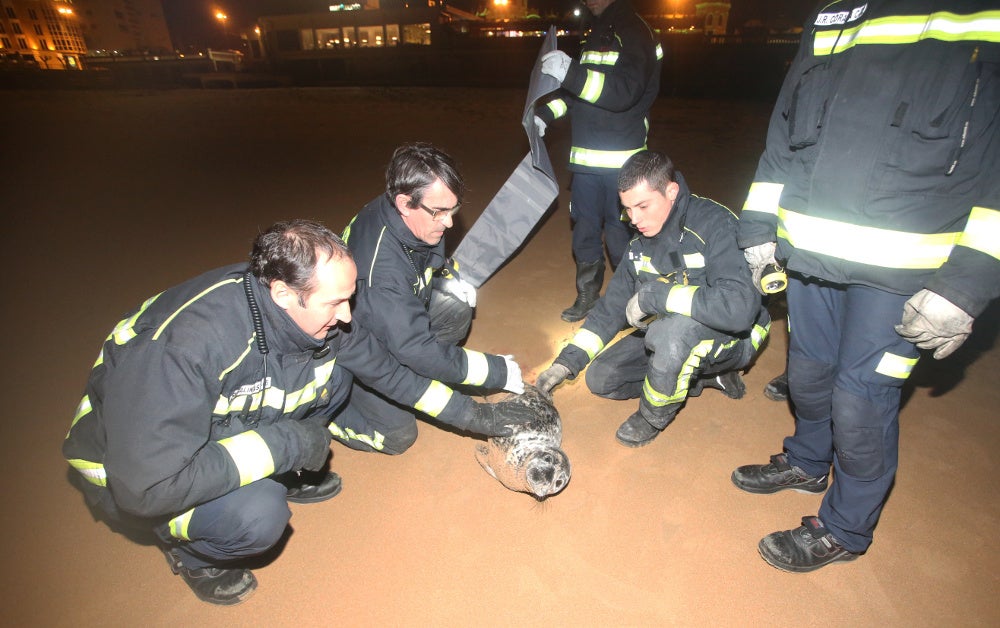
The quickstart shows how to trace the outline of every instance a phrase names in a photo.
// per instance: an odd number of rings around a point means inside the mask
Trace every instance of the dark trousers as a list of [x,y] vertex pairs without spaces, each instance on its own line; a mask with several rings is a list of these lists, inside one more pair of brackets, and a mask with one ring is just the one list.
[[596,395],[612,399],[629,399],[639,397],[642,416],[655,427],[662,429],[671,422],[685,402],[692,382],[696,377],[712,375],[743,368],[749,364],[757,350],[750,337],[738,338],[710,328],[684,315],[669,314],[652,322],[645,332],[635,331],[609,346],[592,361],[586,372],[586,381],[589,389]]
[[574,173],[572,177],[570,214],[573,222],[572,239],[572,249],[576,262],[582,264],[603,260],[605,243],[606,245],[612,268],[617,267],[625,252],[632,235],[627,222],[623,221],[617,186],[618,170],[605,174]]
[[81,487],[91,505],[102,512],[112,527],[147,534],[150,530],[165,544],[175,547],[185,567],[195,569],[211,566],[220,567],[231,561],[263,554],[280,540],[291,516],[286,499],[286,487],[279,482],[269,479],[262,479],[237,489],[223,496],[196,506],[191,510],[176,517],[141,518],[119,510],[108,489],[81,482]]
[[[416,410],[397,404],[388,397],[366,386],[354,379],[349,400],[342,410],[334,416],[330,426],[335,438],[343,444],[353,449],[391,454],[401,454],[414,443],[418,435]],[[466,337],[471,326],[473,310],[454,297],[434,290],[428,310],[431,321],[431,329],[440,344],[456,345]]]
[[795,433],[783,442],[790,462],[812,476],[825,476],[833,465],[833,479],[818,514],[832,534],[851,552],[866,551],[894,478],[898,462],[898,418],[901,388],[917,360],[919,351],[895,332],[894,325],[900,322],[907,295],[893,294],[870,287],[807,281],[790,275],[787,296],[790,328],[788,368],[790,395],[795,408]]

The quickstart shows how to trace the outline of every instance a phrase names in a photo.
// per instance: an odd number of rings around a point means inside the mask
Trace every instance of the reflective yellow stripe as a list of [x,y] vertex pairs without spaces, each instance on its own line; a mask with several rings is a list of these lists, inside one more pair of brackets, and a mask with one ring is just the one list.
[[229,284],[241,283],[244,279],[242,277],[238,278],[234,278],[221,281],[207,288],[193,297],[176,310],[162,323],[153,336],[153,340],[157,340],[169,324],[185,309],[190,305],[209,293],[222,286]]
[[433,417],[438,416],[450,400],[454,392],[452,389],[439,381],[433,380],[428,388],[415,405],[414,408]]
[[750,338],[752,345],[755,350],[759,350],[760,347],[769,334],[770,322],[769,322],[764,326],[756,325],[751,329]]
[[[986,11],[965,15],[942,11],[924,16],[892,16],[870,20],[852,28],[842,30],[836,29],[817,33],[814,39],[814,54],[818,56],[840,53],[856,45],[884,44],[901,45],[931,39],[950,42],[973,41],[1000,42],[1000,11]],[[832,49],[836,42],[836,51]]]
[[345,243],[349,241],[351,233],[351,228],[358,216],[356,214],[344,229],[341,236]]
[[673,312],[682,314],[687,316],[691,316],[694,295],[700,286],[696,286],[690,285],[686,286],[677,284],[671,287],[666,300],[665,307],[668,312]]
[[909,269],[937,269],[946,261],[961,234],[957,232],[930,234],[909,233],[872,227],[865,227],[827,219],[808,216],[779,207],[778,237],[785,239],[798,249],[810,251],[849,261],[886,268]]
[[615,51],[608,51],[604,52],[596,51],[585,51],[581,56],[580,62],[598,65],[615,65],[619,58],[619,52]]
[[664,56],[663,49],[661,44],[657,43],[655,48],[657,61],[658,60],[662,60]]
[[255,431],[247,431],[217,442],[226,449],[236,465],[240,476],[240,486],[244,486],[254,481],[270,476],[274,471],[274,462],[271,452],[263,438]]
[[587,70],[587,77],[583,88],[580,94],[581,99],[594,104],[600,97],[603,89],[605,78],[603,73],[592,70]]
[[1000,211],[993,210],[982,207],[974,207],[971,212],[965,229],[959,238],[957,244],[963,246],[980,251],[988,255],[1000,260]]
[[194,513],[194,507],[186,512],[170,520],[169,525],[170,532],[173,537],[179,539],[189,541],[191,540],[188,533],[188,528],[192,517]]
[[669,394],[658,391],[650,384],[648,376],[644,381],[643,388],[644,399],[655,407],[662,407],[669,404],[682,402],[687,396],[689,388],[689,382],[695,371],[700,365],[702,359],[709,354],[714,343],[710,340],[703,340],[694,347],[682,366],[678,376],[674,394]]
[[588,330],[580,328],[568,344],[574,345],[586,352],[591,361],[604,347],[604,343],[598,335]]
[[723,343],[716,347],[716,349],[713,354],[716,359],[725,351],[733,347],[739,343],[739,339],[734,339],[727,342]]
[[644,147],[634,149],[619,151],[611,151],[588,149],[573,146],[571,149],[570,158],[570,163],[583,166],[605,168],[620,168],[630,156],[646,148]]
[[95,368],[103,363],[104,358],[104,354],[103,347],[102,347],[96,360],[92,368]]
[[[288,393],[285,397],[284,412],[288,413],[292,412],[299,407],[305,404],[310,403],[316,399],[317,390],[323,387],[329,382],[335,363],[335,358],[319,366],[314,369],[314,379],[308,383],[301,389]],[[265,405],[271,405],[271,400],[265,395]]]
[[652,265],[651,258],[647,255],[641,255],[640,260],[634,260],[633,264],[637,273],[644,272],[660,275],[659,271]]
[[92,411],[92,405],[88,395],[84,395],[81,400],[76,410],[75,415],[71,423],[71,428],[84,416]]
[[695,253],[693,254],[688,254],[683,256],[685,266],[688,268],[705,268],[705,259],[702,253]]
[[103,464],[80,459],[69,459],[68,462],[71,466],[81,473],[87,481],[98,486],[106,486],[107,482],[106,472]]
[[783,190],[784,184],[760,182],[752,183],[742,210],[743,212],[752,211],[763,213],[776,216],[778,213],[780,196]]
[[461,383],[466,385],[481,386],[486,380],[489,373],[489,365],[486,357],[483,353],[463,348],[465,354],[467,359],[467,368],[466,377]]
[[355,440],[366,444],[373,449],[377,451],[383,451],[385,436],[376,430],[373,430],[372,436],[365,434],[359,434],[350,428],[342,428],[334,423],[330,423],[328,429],[334,437],[344,441]]
[[248,341],[246,349],[238,357],[235,362],[220,373],[218,380],[222,381],[226,375],[237,367],[249,353],[256,338],[256,332],[254,332]]
[[108,337],[108,339],[114,338],[115,343],[119,345],[123,345],[136,336],[133,328],[137,320],[145,311],[162,293],[160,293],[146,300],[135,314],[128,318],[124,319],[117,324]]
[[547,103],[547,106],[553,114],[555,119],[557,119],[566,114],[568,107],[564,100],[560,99],[555,99]]
[[907,379],[910,375],[919,358],[907,358],[887,352],[883,354],[878,365],[875,370],[879,373],[887,376],[903,380]]

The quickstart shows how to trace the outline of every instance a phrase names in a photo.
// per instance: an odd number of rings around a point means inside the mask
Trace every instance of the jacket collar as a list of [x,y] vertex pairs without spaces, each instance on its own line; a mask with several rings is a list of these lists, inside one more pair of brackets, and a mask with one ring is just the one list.
[[375,210],[383,223],[394,237],[411,250],[422,251],[430,251],[439,245],[430,245],[416,237],[404,222],[396,207],[386,193],[373,202],[377,203]]

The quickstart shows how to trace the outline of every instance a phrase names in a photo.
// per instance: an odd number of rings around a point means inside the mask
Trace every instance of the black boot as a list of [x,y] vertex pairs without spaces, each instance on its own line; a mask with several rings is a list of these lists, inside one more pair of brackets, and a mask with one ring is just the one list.
[[576,263],[576,280],[577,296],[573,305],[562,312],[561,317],[565,322],[575,322],[583,319],[599,298],[604,278],[604,262],[603,258],[595,262],[585,263]]
[[764,388],[764,395],[771,400],[780,402],[787,401],[789,397],[789,391],[787,374],[787,370],[780,375],[772,379]]
[[225,569],[216,567],[188,568],[182,563],[180,554],[173,548],[162,548],[173,573],[180,576],[200,600],[213,604],[222,605],[233,605],[241,603],[253,593],[257,586],[257,581],[250,569],[240,568]]

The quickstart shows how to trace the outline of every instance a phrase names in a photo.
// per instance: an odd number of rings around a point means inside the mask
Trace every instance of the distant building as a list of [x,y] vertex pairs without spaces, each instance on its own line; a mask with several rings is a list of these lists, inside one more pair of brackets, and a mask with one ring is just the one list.
[[82,59],[86,51],[76,4],[70,1],[10,0],[0,0],[0,67],[36,67],[50,70],[81,69]]
[[727,32],[727,24],[731,6],[730,2],[698,2],[695,6],[695,14],[697,22],[701,25],[704,33],[710,35],[725,35]]
[[77,9],[81,29],[89,54],[97,56],[120,55],[172,54],[174,50],[160,0],[74,0],[74,5]]

